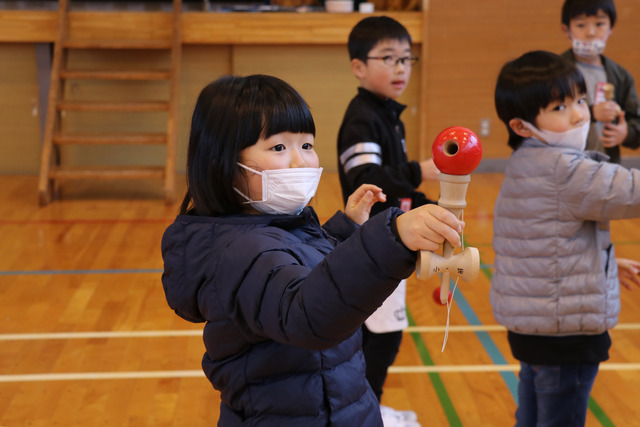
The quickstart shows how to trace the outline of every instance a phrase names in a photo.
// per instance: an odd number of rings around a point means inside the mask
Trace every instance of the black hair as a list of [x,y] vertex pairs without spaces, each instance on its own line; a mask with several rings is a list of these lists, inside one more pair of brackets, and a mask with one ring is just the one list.
[[406,28],[399,22],[387,16],[371,16],[361,20],[354,26],[349,35],[347,46],[349,51],[350,59],[358,59],[365,61],[371,50],[380,42],[386,40],[391,40],[406,41],[411,45],[411,37]]
[[568,96],[575,98],[580,95],[586,94],[586,87],[584,79],[580,71],[568,60],[556,54],[545,51],[532,51],[525,54],[516,59],[505,64],[501,70],[498,77],[495,92],[495,105],[498,116],[506,124],[509,134],[509,146],[515,150],[521,145],[523,138],[518,135],[509,127],[510,119],[519,118],[536,126],[536,119],[542,109],[546,108],[549,104],[555,101],[563,100]]
[[609,16],[611,28],[613,28],[616,21],[616,9],[613,0],[565,0],[562,9],[561,17],[562,23],[568,27],[572,19],[583,14],[587,16],[596,16],[598,11],[601,10]]
[[228,75],[219,78],[205,87],[199,95],[193,113],[188,147],[187,166],[187,191],[179,213],[212,216],[242,212],[243,202],[233,188],[238,172],[237,164],[242,150],[253,145],[260,139],[284,132],[315,134],[315,124],[308,106],[299,93],[287,83],[275,77],[263,75],[252,75],[244,77]]

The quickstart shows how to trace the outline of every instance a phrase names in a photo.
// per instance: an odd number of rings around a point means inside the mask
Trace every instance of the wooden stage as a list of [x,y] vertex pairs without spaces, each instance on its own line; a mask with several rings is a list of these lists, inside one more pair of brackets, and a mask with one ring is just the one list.
[[[203,350],[200,325],[191,324],[177,317],[166,305],[160,279],[162,268],[159,239],[177,212],[177,205],[165,206],[161,182],[71,182],[63,187],[62,199],[42,208],[38,207],[36,176],[0,176],[0,400],[0,426],[215,426],[220,398],[199,369]],[[416,410],[423,426],[513,426],[518,368],[509,351],[505,331],[494,322],[487,297],[494,256],[491,245],[493,204],[503,175],[473,173],[467,198],[465,242],[480,250],[482,271],[476,283],[459,283],[450,315],[450,332],[446,349],[441,352],[448,310],[433,301],[432,292],[440,284],[437,277],[422,282],[411,276],[408,285],[408,308],[413,325],[407,330],[399,355],[386,383],[383,403],[395,408]],[[610,361],[603,363],[594,387],[587,426],[640,426],[640,408],[636,401],[640,380],[640,289],[623,290],[620,323],[611,333],[613,341]],[[640,220],[613,222],[612,231],[618,256],[632,258],[640,255]],[[336,173],[324,175],[315,203],[319,215],[325,219],[342,206]],[[437,183],[423,189],[435,199],[438,195]]]

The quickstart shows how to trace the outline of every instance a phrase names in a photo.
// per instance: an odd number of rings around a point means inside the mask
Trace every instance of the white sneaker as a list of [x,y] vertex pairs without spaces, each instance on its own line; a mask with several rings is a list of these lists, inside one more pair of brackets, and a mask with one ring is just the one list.
[[380,409],[384,427],[422,427],[417,421],[417,415],[414,411],[406,410],[395,410],[387,406],[380,405]]

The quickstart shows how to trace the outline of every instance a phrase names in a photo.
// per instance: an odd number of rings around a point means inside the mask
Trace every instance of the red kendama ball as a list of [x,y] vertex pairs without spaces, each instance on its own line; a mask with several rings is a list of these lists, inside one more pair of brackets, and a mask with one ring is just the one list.
[[482,158],[482,148],[480,140],[475,133],[465,127],[455,126],[444,130],[437,135],[432,146],[432,156],[435,164],[440,172],[451,175],[468,175],[478,166]]
[[[440,299],[440,287],[436,287],[438,288],[435,288],[432,295],[435,302],[440,305],[446,305],[442,303]],[[450,289],[449,292],[448,297],[448,301],[450,304],[452,297],[452,293]]]

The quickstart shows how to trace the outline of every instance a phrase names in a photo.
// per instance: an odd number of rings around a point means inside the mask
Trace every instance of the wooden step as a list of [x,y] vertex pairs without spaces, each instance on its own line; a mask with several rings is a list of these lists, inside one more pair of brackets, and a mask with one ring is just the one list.
[[69,39],[63,41],[63,47],[71,49],[130,49],[134,50],[145,49],[157,49],[159,50],[171,48],[171,41],[166,40],[90,40],[86,39],[76,40]]
[[101,166],[87,167],[70,167],[55,167],[51,169],[49,178],[62,179],[155,179],[163,179],[165,176],[165,166],[131,166],[115,167],[111,166],[105,167]]
[[108,80],[169,80],[171,76],[170,70],[117,70],[109,71],[87,70],[63,70],[60,74],[61,78],[66,79]]
[[97,112],[131,112],[154,111],[169,111],[169,102],[165,101],[151,101],[141,102],[137,101],[131,102],[100,102],[78,101],[62,101],[57,104],[58,110]]
[[167,133],[112,133],[90,134],[68,134],[56,133],[53,137],[54,144],[63,145],[70,145],[74,144],[81,145],[107,145],[111,144],[130,145],[140,145],[167,144]]
[[[182,54],[181,20],[182,14],[182,0],[172,0],[173,10],[171,18],[170,39],[163,35],[161,40],[143,39],[129,40],[127,35],[117,29],[111,34],[102,27],[102,22],[88,23],[95,32],[85,36],[78,36],[69,23],[70,0],[58,0],[58,22],[53,54],[46,121],[44,131],[38,191],[40,204],[44,206],[59,193],[58,181],[69,179],[139,179],[156,178],[164,180],[165,202],[172,203],[175,197],[176,153],[176,132],[179,112],[180,78],[180,66]],[[165,164],[161,166],[104,166],[96,167],[88,165],[65,166],[59,152],[60,145],[114,145],[113,151],[122,149],[122,145],[164,145],[166,149]],[[64,133],[64,123],[67,111],[86,112],[161,112],[167,114],[166,128],[155,132],[115,133],[111,131],[100,133],[100,126],[77,133]],[[102,80],[143,82],[145,86],[152,85],[161,80],[168,91],[167,97],[160,95],[145,96],[147,90],[141,90],[137,99],[138,92],[135,88],[122,97],[115,97],[108,89],[100,92],[104,99],[93,96],[79,96],[72,100],[64,99],[74,94],[65,84],[67,80],[73,80],[74,85],[84,86],[83,80]],[[104,69],[96,65],[94,69],[69,66],[69,50],[90,50],[91,55],[111,57],[116,50],[129,50],[124,56],[136,55],[143,50],[156,50],[147,65],[131,65],[132,69],[112,69],[111,63]],[[153,63],[159,53],[164,63]],[[161,34],[145,34],[140,37],[157,37]],[[104,119],[113,121],[108,114]],[[137,33],[129,32],[135,39]],[[150,59],[143,55],[140,60]],[[106,129],[114,129],[107,124]]]

